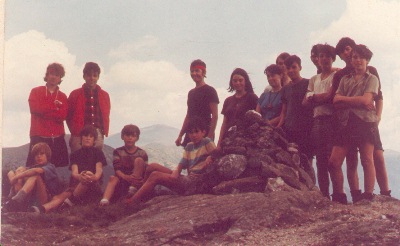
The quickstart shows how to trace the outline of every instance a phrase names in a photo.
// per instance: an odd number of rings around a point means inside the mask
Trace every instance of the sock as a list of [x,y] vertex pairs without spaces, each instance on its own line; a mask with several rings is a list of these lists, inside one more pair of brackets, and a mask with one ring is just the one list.
[[27,193],[23,190],[21,189],[16,195],[12,197],[12,200],[14,200],[20,203],[21,203],[26,199],[27,195]]

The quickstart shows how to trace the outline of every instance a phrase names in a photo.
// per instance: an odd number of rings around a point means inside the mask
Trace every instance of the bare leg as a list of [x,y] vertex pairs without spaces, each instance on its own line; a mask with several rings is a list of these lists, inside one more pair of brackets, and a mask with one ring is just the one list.
[[364,145],[360,146],[360,157],[364,172],[364,188],[366,193],[373,193],[375,182],[376,175],[375,171],[373,154],[374,150],[374,145],[370,143],[365,143]]
[[174,178],[172,178],[170,174],[156,171],[153,171],[147,180],[144,184],[134,195],[134,196],[126,200],[128,204],[129,203],[136,203],[143,202],[145,197],[149,195],[153,190],[156,185],[161,185],[165,186],[169,188],[177,188],[179,187],[179,183],[178,179]]
[[341,168],[345,157],[348,151],[348,147],[336,146],[334,146],[332,150],[331,156],[329,160],[329,170],[331,177],[333,189],[333,193],[342,194],[344,193],[343,183],[344,181],[342,170]]
[[51,201],[43,205],[44,208],[46,213],[49,212],[54,209],[61,205],[65,200],[65,199],[69,198],[72,194],[72,192],[68,191],[66,191],[53,197]]
[[144,182],[146,181],[152,172],[157,171],[164,173],[170,174],[173,172],[170,169],[160,164],[156,163],[150,163],[147,168],[145,173]]
[[347,178],[349,186],[349,187],[351,191],[360,190],[359,185],[359,181],[357,169],[358,163],[358,155],[357,148],[353,148],[353,146],[349,151],[346,156],[347,172]]
[[379,186],[380,188],[381,193],[384,192],[388,192],[389,190],[388,177],[385,162],[383,152],[383,150],[378,149],[374,151],[374,162],[376,174],[376,178]]
[[[7,175],[9,180],[16,175],[23,172],[27,170],[25,167],[18,167],[15,172],[13,171],[9,171]],[[15,193],[17,193],[22,187],[24,183],[22,179],[18,179],[16,183],[13,187]]]
[[47,200],[49,199],[46,186],[43,180],[40,176],[35,176],[36,178],[35,191],[36,197],[39,202],[42,205],[49,201]]
[[329,179],[328,164],[329,156],[326,155],[326,153],[318,153],[316,157],[317,174],[318,180],[318,184],[321,192],[324,196],[329,198],[330,197],[329,192]]
[[119,178],[113,175],[111,177],[110,175],[109,181],[106,187],[103,197],[103,199],[107,199],[109,201],[114,193],[115,189],[115,188],[119,182]]

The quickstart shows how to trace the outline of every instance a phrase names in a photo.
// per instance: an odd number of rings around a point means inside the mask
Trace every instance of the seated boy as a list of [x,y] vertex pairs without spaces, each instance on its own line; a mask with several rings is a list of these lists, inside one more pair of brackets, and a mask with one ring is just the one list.
[[49,202],[42,205],[44,206],[33,207],[33,211],[44,213],[56,208],[64,202],[68,206],[72,206],[76,203],[82,203],[81,198],[98,193],[101,194],[101,187],[100,187],[103,175],[103,168],[106,164],[106,159],[103,152],[99,148],[94,147],[97,134],[96,128],[90,125],[86,125],[80,132],[82,148],[72,153],[70,157],[70,169],[72,170],[69,189],[55,197]]
[[31,194],[35,194],[35,198],[39,204],[43,204],[50,200],[52,196],[59,194],[62,190],[62,185],[56,172],[56,167],[47,161],[51,159],[51,148],[45,143],[41,142],[34,145],[30,154],[34,157],[34,164],[31,168],[19,167],[15,172],[11,171],[7,174],[12,187],[10,193],[11,199],[5,204],[4,209],[7,211],[22,211],[28,208],[29,203],[28,200]]
[[[216,149],[215,143],[210,138],[206,137],[206,125],[202,119],[194,116],[189,122],[187,128],[190,140],[190,141],[185,148],[182,159],[174,171],[171,170],[158,164],[150,164],[148,168],[151,172],[146,172],[148,177],[141,188],[130,198],[126,200],[126,204],[137,204],[144,201],[144,200],[153,190],[156,185],[162,185],[175,191],[181,194],[185,193],[186,184],[196,180],[199,175],[204,172],[206,167],[211,164],[212,160],[210,153]],[[188,173],[188,176],[184,176],[180,175],[183,169],[187,169]]]
[[125,125],[121,132],[121,138],[124,142],[124,146],[115,149],[113,153],[113,162],[115,173],[115,175],[110,176],[110,178],[104,193],[103,198],[100,202],[100,206],[108,205],[111,199],[116,200],[119,198],[128,194],[128,190],[136,190],[141,187],[145,170],[147,165],[148,157],[145,151],[134,144],[139,140],[140,130],[136,125]]

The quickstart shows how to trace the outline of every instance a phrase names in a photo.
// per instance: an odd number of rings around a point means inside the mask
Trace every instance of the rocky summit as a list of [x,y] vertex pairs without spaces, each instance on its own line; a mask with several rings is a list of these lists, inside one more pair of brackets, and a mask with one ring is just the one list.
[[315,174],[305,155],[300,152],[295,144],[288,143],[283,132],[269,125],[255,112],[250,111],[246,115],[245,119],[229,130],[222,144],[221,150],[213,153],[214,161],[196,181],[189,183],[186,196],[180,196],[158,190],[158,195],[139,206],[127,207],[120,202],[106,207],[99,207],[97,203],[84,206],[77,206],[47,214],[21,213],[2,213],[2,245],[192,245],[400,245],[400,200],[378,195],[371,201],[361,201],[353,205],[345,205],[334,203],[322,196],[315,184]]

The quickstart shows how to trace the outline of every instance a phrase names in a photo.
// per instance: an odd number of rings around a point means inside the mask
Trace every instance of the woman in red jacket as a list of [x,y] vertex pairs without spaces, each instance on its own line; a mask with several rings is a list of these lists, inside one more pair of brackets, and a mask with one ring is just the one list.
[[52,152],[51,163],[58,167],[67,166],[69,163],[67,146],[64,137],[65,133],[64,126],[64,120],[66,119],[68,110],[67,99],[66,95],[58,89],[62,80],[60,79],[65,76],[65,71],[62,65],[58,63],[53,63],[48,65],[44,79],[46,85],[33,88],[31,91],[29,98],[29,104],[31,116],[30,139],[30,148],[26,164],[27,167],[32,166],[33,162],[33,157],[30,153],[31,148],[37,143],[44,142],[50,146]]

